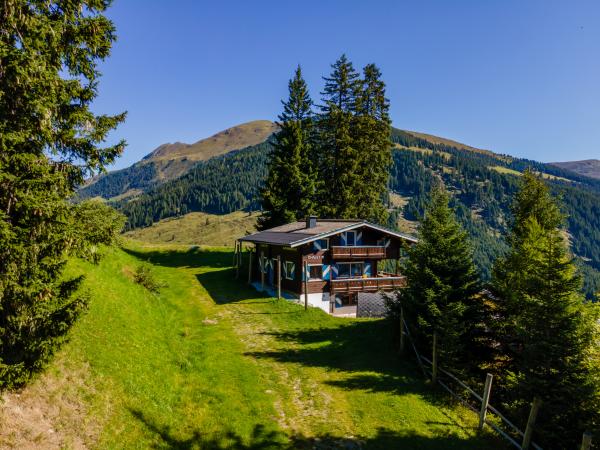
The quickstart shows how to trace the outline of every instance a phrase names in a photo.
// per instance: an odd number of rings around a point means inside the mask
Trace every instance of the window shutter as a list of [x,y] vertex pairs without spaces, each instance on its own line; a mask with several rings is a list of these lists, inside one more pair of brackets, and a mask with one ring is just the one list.
[[330,278],[330,265],[324,264],[322,266],[322,279],[325,280],[329,280]]

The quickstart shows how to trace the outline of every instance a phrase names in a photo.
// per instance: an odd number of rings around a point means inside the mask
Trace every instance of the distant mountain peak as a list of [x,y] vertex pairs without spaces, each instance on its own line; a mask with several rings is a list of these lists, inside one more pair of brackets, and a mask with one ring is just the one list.
[[258,144],[265,141],[270,135],[276,131],[277,127],[274,123],[268,120],[255,120],[228,128],[213,135],[207,138],[202,139],[192,144],[181,143],[181,142],[162,144],[144,158],[144,161],[156,161],[173,160],[185,158],[190,161],[201,161],[235,150]]
[[600,160],[596,159],[589,159],[585,160],[576,161],[556,162],[550,163],[550,164],[576,173],[590,178],[600,179]]

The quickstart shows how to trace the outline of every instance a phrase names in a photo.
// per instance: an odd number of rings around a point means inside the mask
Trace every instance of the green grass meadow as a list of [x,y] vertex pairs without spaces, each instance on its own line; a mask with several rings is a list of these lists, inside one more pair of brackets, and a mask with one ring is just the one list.
[[[465,449],[496,448],[502,445],[488,433],[476,433],[476,414],[448,402],[447,397],[427,384],[411,361],[397,357],[390,326],[386,320],[332,318],[316,308],[305,311],[301,305],[264,297],[233,277],[230,249],[159,248],[129,243],[122,249],[108,249],[99,266],[76,260],[69,265],[70,274],[86,273],[85,289],[90,293],[90,308],[73,329],[69,340],[47,370],[58,379],[65,379],[65,371],[82,378],[73,392],[66,383],[54,388],[51,395],[57,398],[69,390],[69,403],[77,403],[80,413],[76,424],[63,420],[57,432],[78,433],[77,427],[97,430],[83,439],[86,446],[98,448],[267,449],[290,448]],[[133,272],[140,263],[151,264],[152,272],[164,287],[155,295],[133,282]]]

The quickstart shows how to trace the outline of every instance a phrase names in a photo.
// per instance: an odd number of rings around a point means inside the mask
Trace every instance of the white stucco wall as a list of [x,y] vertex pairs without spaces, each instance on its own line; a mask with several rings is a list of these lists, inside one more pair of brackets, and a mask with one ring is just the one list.
[[[317,307],[329,314],[330,310],[329,296],[324,296],[323,293],[313,293],[308,295],[308,304],[314,307]],[[300,295],[300,301],[304,301],[304,295]]]

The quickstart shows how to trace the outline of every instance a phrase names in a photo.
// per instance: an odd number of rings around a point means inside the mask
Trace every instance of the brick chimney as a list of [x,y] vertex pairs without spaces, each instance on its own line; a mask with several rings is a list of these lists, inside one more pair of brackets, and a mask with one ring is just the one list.
[[312,228],[316,227],[317,223],[317,217],[313,215],[306,217],[306,228]]

